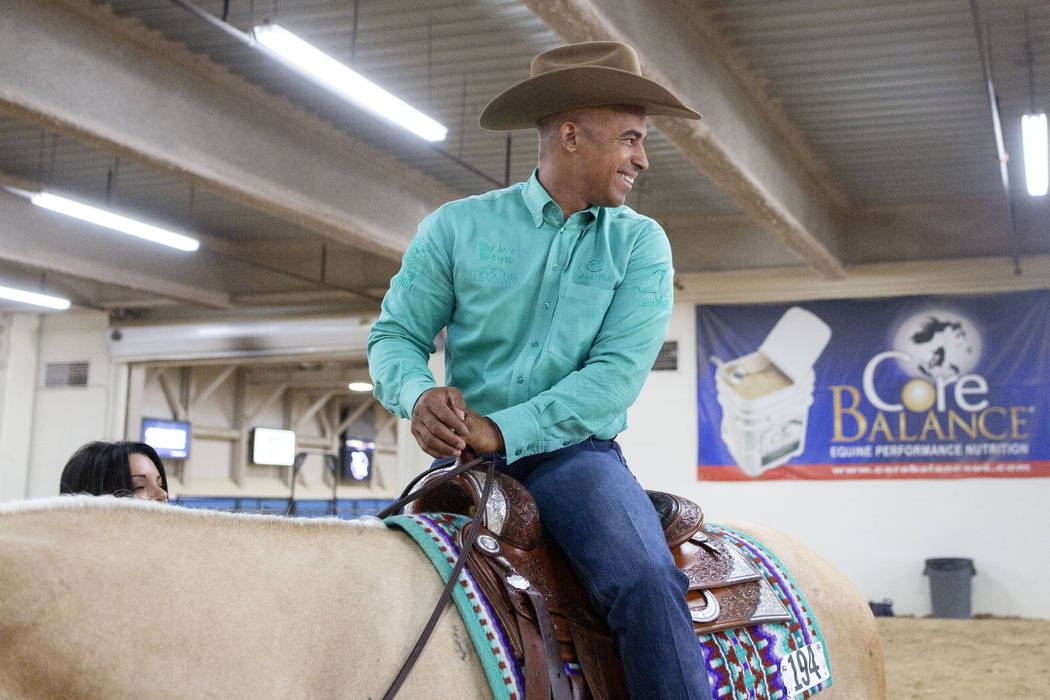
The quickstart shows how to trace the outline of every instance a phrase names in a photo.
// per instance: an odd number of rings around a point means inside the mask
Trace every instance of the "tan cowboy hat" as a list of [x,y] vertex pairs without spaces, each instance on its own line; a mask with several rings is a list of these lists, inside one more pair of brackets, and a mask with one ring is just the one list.
[[571,109],[619,104],[645,107],[647,114],[699,119],[700,115],[683,104],[668,90],[657,83],[642,76],[637,55],[631,47],[618,42],[596,41],[568,45],[549,50],[536,56],[531,63],[531,77],[510,87],[491,100],[480,116],[480,126],[486,130],[503,131],[534,127],[541,118]]

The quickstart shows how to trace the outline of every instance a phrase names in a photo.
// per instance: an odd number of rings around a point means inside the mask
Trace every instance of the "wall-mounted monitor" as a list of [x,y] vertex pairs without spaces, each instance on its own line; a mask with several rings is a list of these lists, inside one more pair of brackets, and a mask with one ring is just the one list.
[[341,458],[342,468],[342,478],[347,480],[366,481],[370,479],[375,447],[375,441],[348,438],[343,441]]
[[190,423],[186,422],[151,418],[142,418],[141,441],[153,447],[161,458],[186,459],[189,455],[189,450],[191,431]]
[[292,466],[295,458],[296,444],[296,433],[292,430],[257,427],[252,429],[251,438],[251,460],[253,464],[275,466]]

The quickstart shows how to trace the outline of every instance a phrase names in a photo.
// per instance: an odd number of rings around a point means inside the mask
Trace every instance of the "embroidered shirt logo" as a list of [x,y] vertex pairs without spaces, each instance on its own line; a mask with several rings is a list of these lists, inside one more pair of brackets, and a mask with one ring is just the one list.
[[647,296],[643,297],[642,306],[660,308],[669,308],[672,303],[672,295],[669,288],[665,281],[669,271],[669,267],[665,266],[656,270],[638,285],[638,291],[642,294]]
[[407,291],[412,290],[426,260],[430,255],[426,244],[418,237],[413,240],[404,256],[401,268],[394,281],[401,288]]
[[478,241],[478,258],[480,262],[504,264],[513,264],[516,259],[516,249],[500,244],[491,244],[485,241]]
[[585,270],[578,270],[573,273],[573,282],[602,288],[610,287],[614,285],[615,281],[610,274],[602,272],[605,266],[605,261],[601,259],[592,259],[584,265]]
[[518,275],[511,271],[489,267],[469,271],[467,276],[471,282],[487,287],[508,288],[514,285],[518,279]]

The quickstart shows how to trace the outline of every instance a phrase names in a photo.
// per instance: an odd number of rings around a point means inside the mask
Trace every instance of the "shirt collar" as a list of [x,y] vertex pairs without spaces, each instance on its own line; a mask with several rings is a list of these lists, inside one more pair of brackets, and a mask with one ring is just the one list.
[[[536,229],[543,225],[544,219],[544,214],[548,206],[552,206],[560,212],[560,208],[545,189],[538,179],[538,167],[525,184],[523,190],[523,199],[533,219]],[[597,219],[601,206],[593,205],[584,211],[590,213],[590,220]]]

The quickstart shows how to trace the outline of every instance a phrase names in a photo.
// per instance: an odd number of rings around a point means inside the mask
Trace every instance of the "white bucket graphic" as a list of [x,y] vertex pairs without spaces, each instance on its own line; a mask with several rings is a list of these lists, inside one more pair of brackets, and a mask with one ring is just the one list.
[[770,332],[757,351],[728,362],[712,359],[718,367],[715,375],[717,395],[723,413],[721,436],[734,460],[746,475],[753,477],[782,464],[804,451],[809,407],[813,401],[814,379],[813,366],[830,339],[831,330],[820,318],[800,307],[790,307]]

